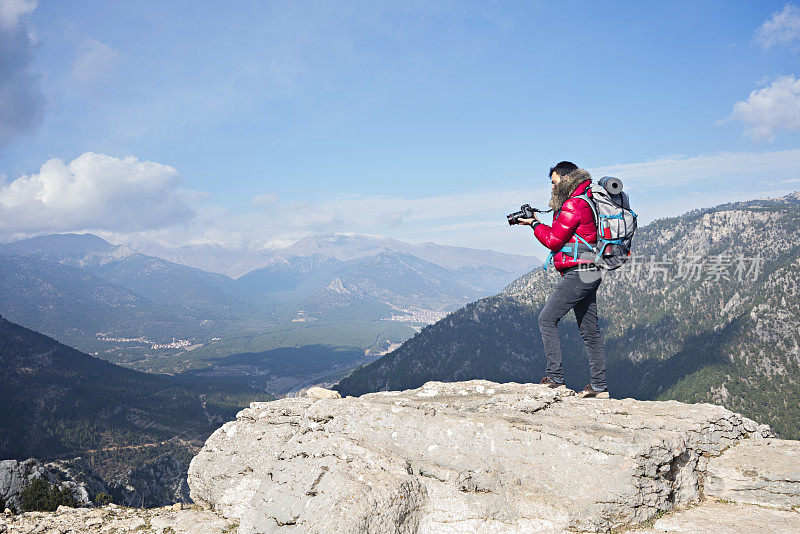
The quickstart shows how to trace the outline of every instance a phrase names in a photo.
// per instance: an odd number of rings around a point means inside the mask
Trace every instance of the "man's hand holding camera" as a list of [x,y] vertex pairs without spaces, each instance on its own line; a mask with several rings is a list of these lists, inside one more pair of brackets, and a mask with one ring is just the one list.
[[532,218],[521,218],[517,219],[517,224],[524,225],[532,225],[534,221],[538,221],[540,224],[541,222],[538,218],[538,216],[534,213]]
[[537,213],[543,213],[543,211],[532,207],[528,204],[522,205],[520,211],[507,215],[509,225],[516,225],[514,224],[534,226],[542,222],[538,219]]

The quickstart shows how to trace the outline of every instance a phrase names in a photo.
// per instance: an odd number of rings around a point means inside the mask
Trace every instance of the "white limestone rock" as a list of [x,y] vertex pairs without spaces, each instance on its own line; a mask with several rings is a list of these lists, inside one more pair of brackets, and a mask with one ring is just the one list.
[[213,434],[189,467],[189,484],[193,501],[209,506],[230,520],[240,520],[240,533],[303,532],[510,532],[606,531],[644,522],[663,510],[700,501],[706,458],[716,456],[741,440],[766,431],[739,415],[715,405],[641,401],[582,399],[535,384],[497,383],[477,380],[453,383],[432,382],[412,391],[375,393],[348,399],[290,398],[268,403],[254,403]]
[[333,390],[327,389],[317,386],[315,386],[308,389],[305,393],[308,398],[315,399],[336,399],[341,398],[340,392]]
[[800,530],[800,513],[793,511],[783,511],[759,506],[711,501],[707,501],[700,505],[670,514],[657,520],[651,529],[631,531],[631,534],[658,534],[679,533],[684,534],[707,533],[742,534],[764,533],[775,534],[798,534]]
[[709,460],[704,490],[707,496],[723,500],[744,503],[765,505],[787,510],[800,507],[800,441],[772,439],[744,441],[722,455]]

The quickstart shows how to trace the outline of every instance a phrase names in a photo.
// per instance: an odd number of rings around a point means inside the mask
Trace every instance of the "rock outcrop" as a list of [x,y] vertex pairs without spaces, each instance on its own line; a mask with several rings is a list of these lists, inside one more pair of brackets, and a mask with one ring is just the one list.
[[117,503],[126,506],[138,508],[156,508],[178,503],[190,503],[185,464],[171,456],[167,455],[128,470],[112,481],[105,481],[86,461],[79,457],[71,460],[58,460],[45,463],[33,458],[22,461],[14,460],[0,460],[0,500],[13,510],[20,510],[19,497],[27,485],[35,479],[42,478],[52,486],[68,489],[79,506],[95,506],[98,493],[105,493]]
[[[702,502],[708,488],[734,488],[729,469],[717,460],[729,457],[736,466],[751,461],[747,447],[771,447],[787,451],[766,427],[716,405],[624,400],[587,400],[539,385],[474,381],[450,383],[430,382],[418,389],[368,394],[358,398],[290,398],[268,403],[254,403],[215,432],[189,466],[191,499],[240,524],[240,534],[283,532],[411,533],[416,532],[603,532],[643,524],[671,510]],[[764,463],[763,472],[796,473],[798,458],[787,453],[784,467]],[[800,492],[788,483],[780,486],[788,510]],[[774,511],[790,522],[796,512]],[[757,496],[740,501],[768,505]],[[739,449],[743,457],[728,456]]]
[[128,470],[109,484],[115,502],[125,506],[150,508],[161,507],[176,503],[191,503],[186,477],[186,465],[173,457],[168,455]]
[[336,391],[331,390],[323,388],[318,386],[315,386],[308,389],[305,393],[306,396],[313,399],[332,398],[341,398],[341,395]]
[[0,461],[0,497],[7,507],[17,510],[20,504],[19,499],[22,492],[31,481],[38,478],[44,479],[52,486],[69,489],[76,502],[80,505],[91,505],[99,492],[111,493],[102,479],[81,457],[73,460],[61,460],[45,463],[33,458],[22,461],[14,460],[6,460]]

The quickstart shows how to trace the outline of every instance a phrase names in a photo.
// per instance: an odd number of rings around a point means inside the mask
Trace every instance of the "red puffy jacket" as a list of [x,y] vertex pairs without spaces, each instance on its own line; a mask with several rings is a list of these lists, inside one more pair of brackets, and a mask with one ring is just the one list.
[[[537,224],[534,229],[535,236],[541,243],[552,251],[560,251],[565,244],[576,242],[575,234],[579,235],[589,243],[597,243],[597,228],[592,210],[586,201],[575,197],[584,193],[591,199],[591,180],[586,180],[578,185],[576,189],[564,203],[559,211],[555,214],[552,227],[545,224]],[[555,268],[563,275],[563,271],[568,268],[583,263],[590,263],[590,260],[574,260],[572,256],[561,252],[557,252],[553,259]]]

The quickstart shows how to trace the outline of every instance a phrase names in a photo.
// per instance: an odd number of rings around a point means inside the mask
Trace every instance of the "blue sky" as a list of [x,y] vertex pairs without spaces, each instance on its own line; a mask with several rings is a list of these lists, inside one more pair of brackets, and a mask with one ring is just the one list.
[[261,246],[284,243],[310,233],[352,232],[544,255],[524,229],[505,227],[504,215],[525,202],[547,205],[547,167],[567,158],[597,174],[616,174],[623,178],[644,222],[702,206],[800,190],[800,8],[781,2],[250,2],[137,2],[0,0],[0,161],[0,240],[56,231],[93,231],[117,242],[178,244],[206,242]]

